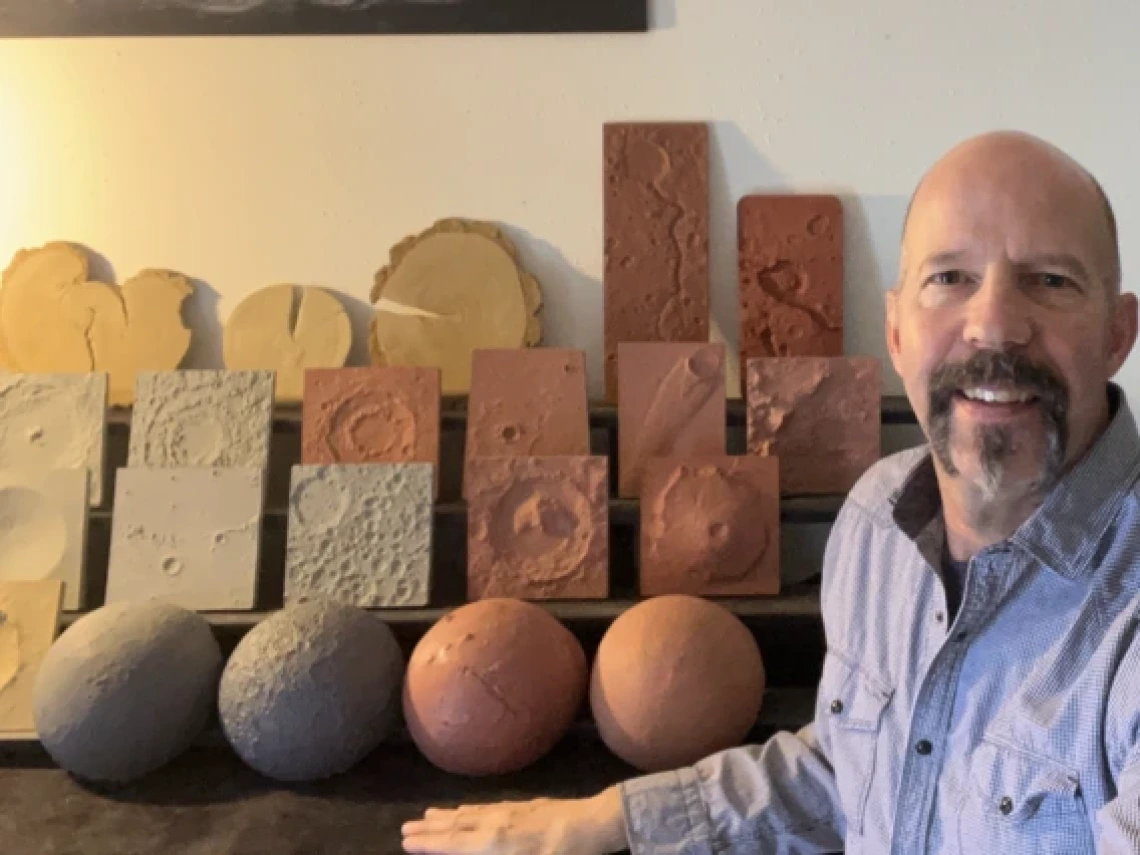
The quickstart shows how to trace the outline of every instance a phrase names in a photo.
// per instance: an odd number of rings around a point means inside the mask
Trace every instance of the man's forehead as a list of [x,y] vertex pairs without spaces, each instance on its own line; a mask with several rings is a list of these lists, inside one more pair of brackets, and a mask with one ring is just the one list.
[[1089,267],[1097,267],[1107,252],[1102,210],[1094,188],[1056,170],[1004,170],[991,168],[931,171],[916,192],[909,209],[902,250],[903,261],[911,270],[931,255],[952,253],[993,255],[999,253],[1016,261],[1043,255],[1066,255],[1080,257]]

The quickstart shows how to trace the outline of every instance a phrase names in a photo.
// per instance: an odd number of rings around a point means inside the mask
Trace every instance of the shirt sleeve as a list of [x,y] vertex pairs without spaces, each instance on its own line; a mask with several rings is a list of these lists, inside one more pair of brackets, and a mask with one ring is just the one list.
[[632,855],[695,855],[761,853],[765,855],[793,855],[841,851],[845,828],[835,786],[834,775],[824,747],[818,743],[814,723],[795,733],[781,732],[762,745],[733,748],[713,755],[690,767],[635,779],[620,785]]
[[1097,855],[1132,855],[1140,851],[1140,638],[1134,634],[1130,647],[1117,669],[1117,675],[1110,691],[1105,718],[1105,754],[1111,774],[1116,786],[1116,794],[1097,812]]

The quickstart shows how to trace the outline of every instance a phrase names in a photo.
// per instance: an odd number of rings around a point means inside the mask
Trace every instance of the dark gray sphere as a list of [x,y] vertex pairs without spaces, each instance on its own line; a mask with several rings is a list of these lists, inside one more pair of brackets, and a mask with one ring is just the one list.
[[347,771],[377,747],[397,725],[405,658],[391,630],[383,621],[359,608],[323,599],[291,604],[250,631],[237,646],[223,671],[218,698],[220,718],[228,742],[247,765],[265,776],[282,781],[312,781]]
[[193,612],[155,600],[109,604],[79,619],[55,641],[43,661],[35,683],[33,701],[35,725],[44,748],[60,766],[83,780],[123,783],[143,777],[186,751],[210,719],[222,666],[222,654],[206,619]]

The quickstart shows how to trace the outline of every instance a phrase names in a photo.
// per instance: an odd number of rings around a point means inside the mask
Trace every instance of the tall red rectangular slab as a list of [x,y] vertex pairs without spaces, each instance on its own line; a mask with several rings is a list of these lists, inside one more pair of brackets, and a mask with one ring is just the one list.
[[719,344],[659,343],[619,343],[619,363],[618,427],[619,431],[619,495],[632,499],[639,495],[642,475],[647,462],[656,457],[725,454],[726,448],[725,348]]
[[610,123],[604,127],[604,215],[605,293],[604,300],[605,388],[608,401],[617,398],[617,344],[624,341],[709,341],[709,273],[708,250],[709,214],[709,132],[707,123],[668,123]]
[[473,352],[471,385],[466,437],[463,495],[468,498],[473,476],[470,463],[476,458],[486,456],[589,455],[590,441],[584,353],[580,350],[553,348],[521,348],[517,349],[484,349]]
[[438,496],[439,467],[441,376],[439,369],[430,367],[388,366],[384,367],[310,369],[305,372],[302,411],[301,463],[305,465],[353,464],[391,462],[428,462],[435,466],[435,489]]
[[778,357],[749,359],[746,365],[747,444],[750,454],[775,456],[779,459],[782,494],[838,494],[847,492],[870,466],[881,457],[881,362],[873,357]]
[[531,600],[583,599],[605,599],[609,594],[608,495],[608,459],[600,456],[556,457],[482,457],[472,461],[476,485],[468,501],[468,600],[494,597],[512,597]]
[[780,570],[779,461],[772,457],[712,455],[681,458],[658,458],[646,466],[641,497],[639,584],[641,596],[684,594],[696,596],[768,596],[780,593]]
[[844,225],[842,205],[838,197],[821,195],[751,195],[738,202],[738,244],[741,364],[751,357],[794,356],[840,356],[843,352]]

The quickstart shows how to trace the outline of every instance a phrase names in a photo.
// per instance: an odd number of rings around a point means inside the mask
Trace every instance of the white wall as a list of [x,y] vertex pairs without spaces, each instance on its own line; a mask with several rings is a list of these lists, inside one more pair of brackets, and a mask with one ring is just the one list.
[[[601,124],[608,120],[696,119],[713,121],[713,302],[715,318],[731,342],[736,340],[734,202],[743,193],[775,189],[840,193],[847,202],[846,350],[881,355],[882,291],[892,278],[904,200],[921,172],[941,151],[965,135],[1000,126],[1040,133],[1068,150],[1100,176],[1118,207],[1127,275],[1140,241],[1140,62],[1135,47],[1140,5],[1130,0],[1096,0],[1080,9],[1066,0],[814,0],[657,0],[650,34],[610,36],[413,37],[0,41],[0,265],[17,249],[55,239],[79,241],[104,254],[122,279],[141,266],[168,266],[207,283],[217,294],[197,308],[215,326],[213,339],[193,355],[196,365],[220,365],[216,326],[243,295],[265,285],[285,281],[328,286],[364,300],[391,243],[445,215],[489,218],[506,224],[546,290],[547,343],[587,349],[595,394],[600,390],[602,237]],[[1140,395],[1140,353],[1120,376],[1133,395]],[[888,370],[888,392],[900,388]]]

